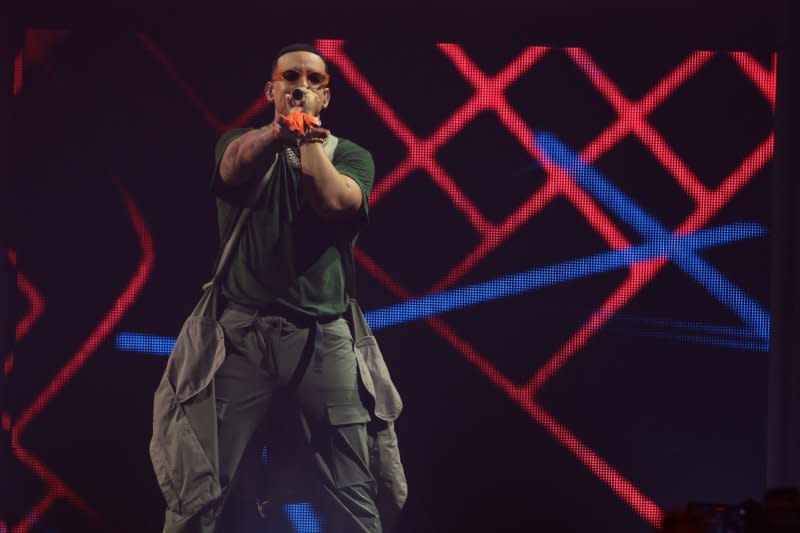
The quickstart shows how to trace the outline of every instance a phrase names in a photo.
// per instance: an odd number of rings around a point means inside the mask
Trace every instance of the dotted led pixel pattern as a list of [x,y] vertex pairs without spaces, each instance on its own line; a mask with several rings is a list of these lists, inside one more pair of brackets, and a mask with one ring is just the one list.
[[[710,221],[740,194],[772,158],[773,136],[772,132],[748,149],[729,172],[715,183],[706,182],[667,140],[650,118],[659,108],[721,56],[735,66],[743,80],[752,85],[771,109],[775,103],[775,64],[768,68],[748,53],[693,52],[680,61],[639,98],[627,97],[589,51],[577,48],[557,49],[537,45],[523,50],[494,74],[486,73],[460,44],[438,44],[432,51],[451,64],[469,88],[470,96],[427,135],[416,134],[361,70],[343,41],[321,40],[316,43],[338,76],[349,84],[400,145],[405,157],[377,180],[369,204],[376,215],[406,180],[423,175],[448,201],[477,238],[447,270],[422,291],[410,289],[396,277],[403,265],[385,263],[360,247],[355,255],[359,265],[401,302],[458,288],[478,266],[529,222],[556,201],[566,201],[612,252],[633,249],[641,239],[701,238]],[[582,464],[646,521],[657,525],[663,514],[659,506],[642,490],[538,402],[536,394],[601,331],[619,316],[624,307],[657,277],[669,262],[686,259],[686,269],[740,319],[743,326],[733,333],[749,335],[755,349],[763,349],[769,324],[762,305],[679,244],[675,255],[657,252],[628,261],[626,278],[604,300],[525,381],[513,379],[438,313],[420,314],[414,305],[404,319],[420,319],[547,431]],[[32,505],[24,520],[0,527],[12,531],[30,531],[59,499],[100,520],[90,506],[25,446],[24,431],[53,400],[107,338],[142,291],[153,267],[155,247],[134,199],[120,183],[119,190],[139,240],[140,258],[130,281],[67,364],[58,369],[32,402],[18,413],[3,413],[3,430],[11,432],[14,456],[47,487],[43,497]],[[504,216],[488,215],[463,187],[464,177],[448,171],[439,159],[450,142],[487,113],[495,116],[506,133],[521,147],[542,175],[542,182],[528,197],[518,198],[514,208]],[[511,104],[508,94],[522,77],[534,73],[539,63],[557,55],[567,57],[574,71],[584,76],[613,112],[613,119],[585,145],[572,145],[531,121]],[[664,223],[644,209],[630,217],[616,209],[637,207],[619,196],[620,188],[604,188],[606,176],[595,170],[604,156],[632,138],[642,146],[691,203],[690,213],[675,225]],[[151,36],[138,33],[136,41],[199,114],[208,127],[218,132],[248,124],[267,107],[260,97],[231,121],[221,121]],[[35,332],[35,323],[45,310],[46,297],[20,271],[17,284],[28,300],[28,309],[17,328],[17,341]],[[43,65],[48,70],[48,52],[69,36],[64,32],[30,32],[27,36],[25,62]],[[15,95],[25,90],[22,56],[16,60]],[[734,227],[732,240],[764,234],[759,228]],[[6,355],[3,371],[13,378],[15,354]],[[305,507],[300,514],[314,518]],[[626,233],[626,225],[634,228],[635,234]]]

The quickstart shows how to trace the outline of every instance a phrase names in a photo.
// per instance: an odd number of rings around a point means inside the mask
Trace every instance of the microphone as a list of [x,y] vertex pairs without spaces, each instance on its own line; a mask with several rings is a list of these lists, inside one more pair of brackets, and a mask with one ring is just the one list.
[[291,96],[293,100],[301,101],[304,99],[304,95],[305,95],[304,91],[298,88],[297,88],[292,91]]

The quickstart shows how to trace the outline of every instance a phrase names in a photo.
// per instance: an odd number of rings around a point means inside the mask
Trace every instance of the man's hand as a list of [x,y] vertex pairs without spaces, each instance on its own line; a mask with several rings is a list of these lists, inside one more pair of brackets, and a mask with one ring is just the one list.
[[275,138],[280,141],[291,144],[297,144],[299,140],[305,136],[310,128],[320,126],[321,122],[313,116],[302,112],[292,112],[287,115],[280,115],[274,124],[274,130]]
[[[287,99],[287,107],[290,113],[299,112],[305,113],[317,117],[318,118],[323,107],[323,103],[319,95],[313,91],[306,88],[298,87],[284,97]],[[297,91],[301,91],[303,95],[302,98],[298,99],[293,98],[293,94]]]
[[329,131],[321,127],[321,122],[318,118],[306,113],[300,112],[293,112],[287,115],[280,115],[278,119],[274,124],[274,135],[277,140],[289,144],[295,144],[305,142],[321,142],[329,135]]

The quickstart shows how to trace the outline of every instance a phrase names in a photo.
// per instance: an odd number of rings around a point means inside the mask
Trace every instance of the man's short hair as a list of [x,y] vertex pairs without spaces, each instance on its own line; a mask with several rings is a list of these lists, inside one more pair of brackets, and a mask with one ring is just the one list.
[[274,74],[277,64],[279,58],[285,54],[297,51],[303,51],[312,53],[319,56],[322,59],[327,71],[327,64],[318,49],[317,49],[312,45],[308,43],[304,43],[294,43],[284,47],[277,52],[272,63],[271,74]]

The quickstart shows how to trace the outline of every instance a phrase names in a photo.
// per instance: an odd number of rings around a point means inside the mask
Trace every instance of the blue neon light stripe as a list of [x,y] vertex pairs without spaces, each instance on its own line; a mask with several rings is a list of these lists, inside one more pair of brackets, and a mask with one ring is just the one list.
[[706,335],[700,335],[678,334],[672,332],[647,330],[632,328],[622,328],[614,326],[609,326],[606,331],[623,334],[655,338],[660,338],[712,345],[751,351],[758,351],[765,352],[769,350],[769,344],[766,340],[755,337],[749,339],[740,339]]
[[683,330],[707,334],[744,338],[751,338],[755,335],[752,330],[748,328],[727,326],[698,322],[682,321],[665,318],[640,316],[622,313],[616,313],[612,319],[611,324],[641,324],[677,330]]
[[[677,236],[669,234],[639,245],[593,255],[505,276],[468,286],[445,291],[366,312],[365,316],[371,328],[377,330],[428,317],[497,299],[533,291],[545,287],[625,267],[638,262],[671,256],[675,249],[694,250],[765,235],[767,230],[759,224],[742,222],[715,228],[706,228],[693,233]],[[121,350],[168,355],[176,339],[130,332],[117,334],[116,347]]]
[[[767,229],[756,223],[737,223],[715,228],[702,229],[690,234],[676,236],[597,170],[583,162],[579,156],[549,132],[538,132],[535,137],[538,147],[557,164],[569,172],[579,184],[609,210],[640,234],[646,241],[642,244],[572,260],[414,299],[365,313],[368,323],[375,330],[433,316],[450,311],[625,267],[638,262],[654,259],[668,258],[738,316],[748,326],[744,329],[731,328],[743,335],[754,335],[763,343],[769,340],[769,315],[758,303],[697,254],[698,249],[765,235]],[[133,333],[120,333],[117,337],[117,349],[168,355],[176,339]],[[718,333],[727,334],[724,326],[719,326]]]
[[129,351],[155,354],[160,355],[169,355],[176,341],[176,337],[167,337],[131,332],[121,332],[116,335],[115,340],[115,347],[121,351]]
[[707,247],[764,235],[766,231],[763,226],[753,223],[737,223],[718,228],[704,229],[690,234],[679,236],[671,235],[638,245],[585,257],[527,271],[504,276],[480,283],[417,298],[365,313],[368,322],[374,330],[397,325],[410,321],[425,318],[488,301],[532,291],[544,287],[625,267],[638,262],[669,256],[670,251],[678,247],[694,249]]
[[[569,172],[579,185],[619,218],[629,225],[645,239],[660,239],[671,234],[658,220],[643,209],[632,199],[595,168],[585,163],[578,154],[571,150],[554,135],[548,132],[536,132],[535,139],[536,146],[550,157],[552,161]],[[726,278],[721,272],[699,256],[683,243],[675,243],[685,245],[673,250],[668,256],[674,263],[726,306],[730,309],[762,339],[769,339],[769,315],[762,307],[739,287]]]
[[311,503],[307,502],[302,503],[288,504],[283,505],[283,509],[292,525],[296,533],[322,533],[322,526],[320,518],[316,513]]

